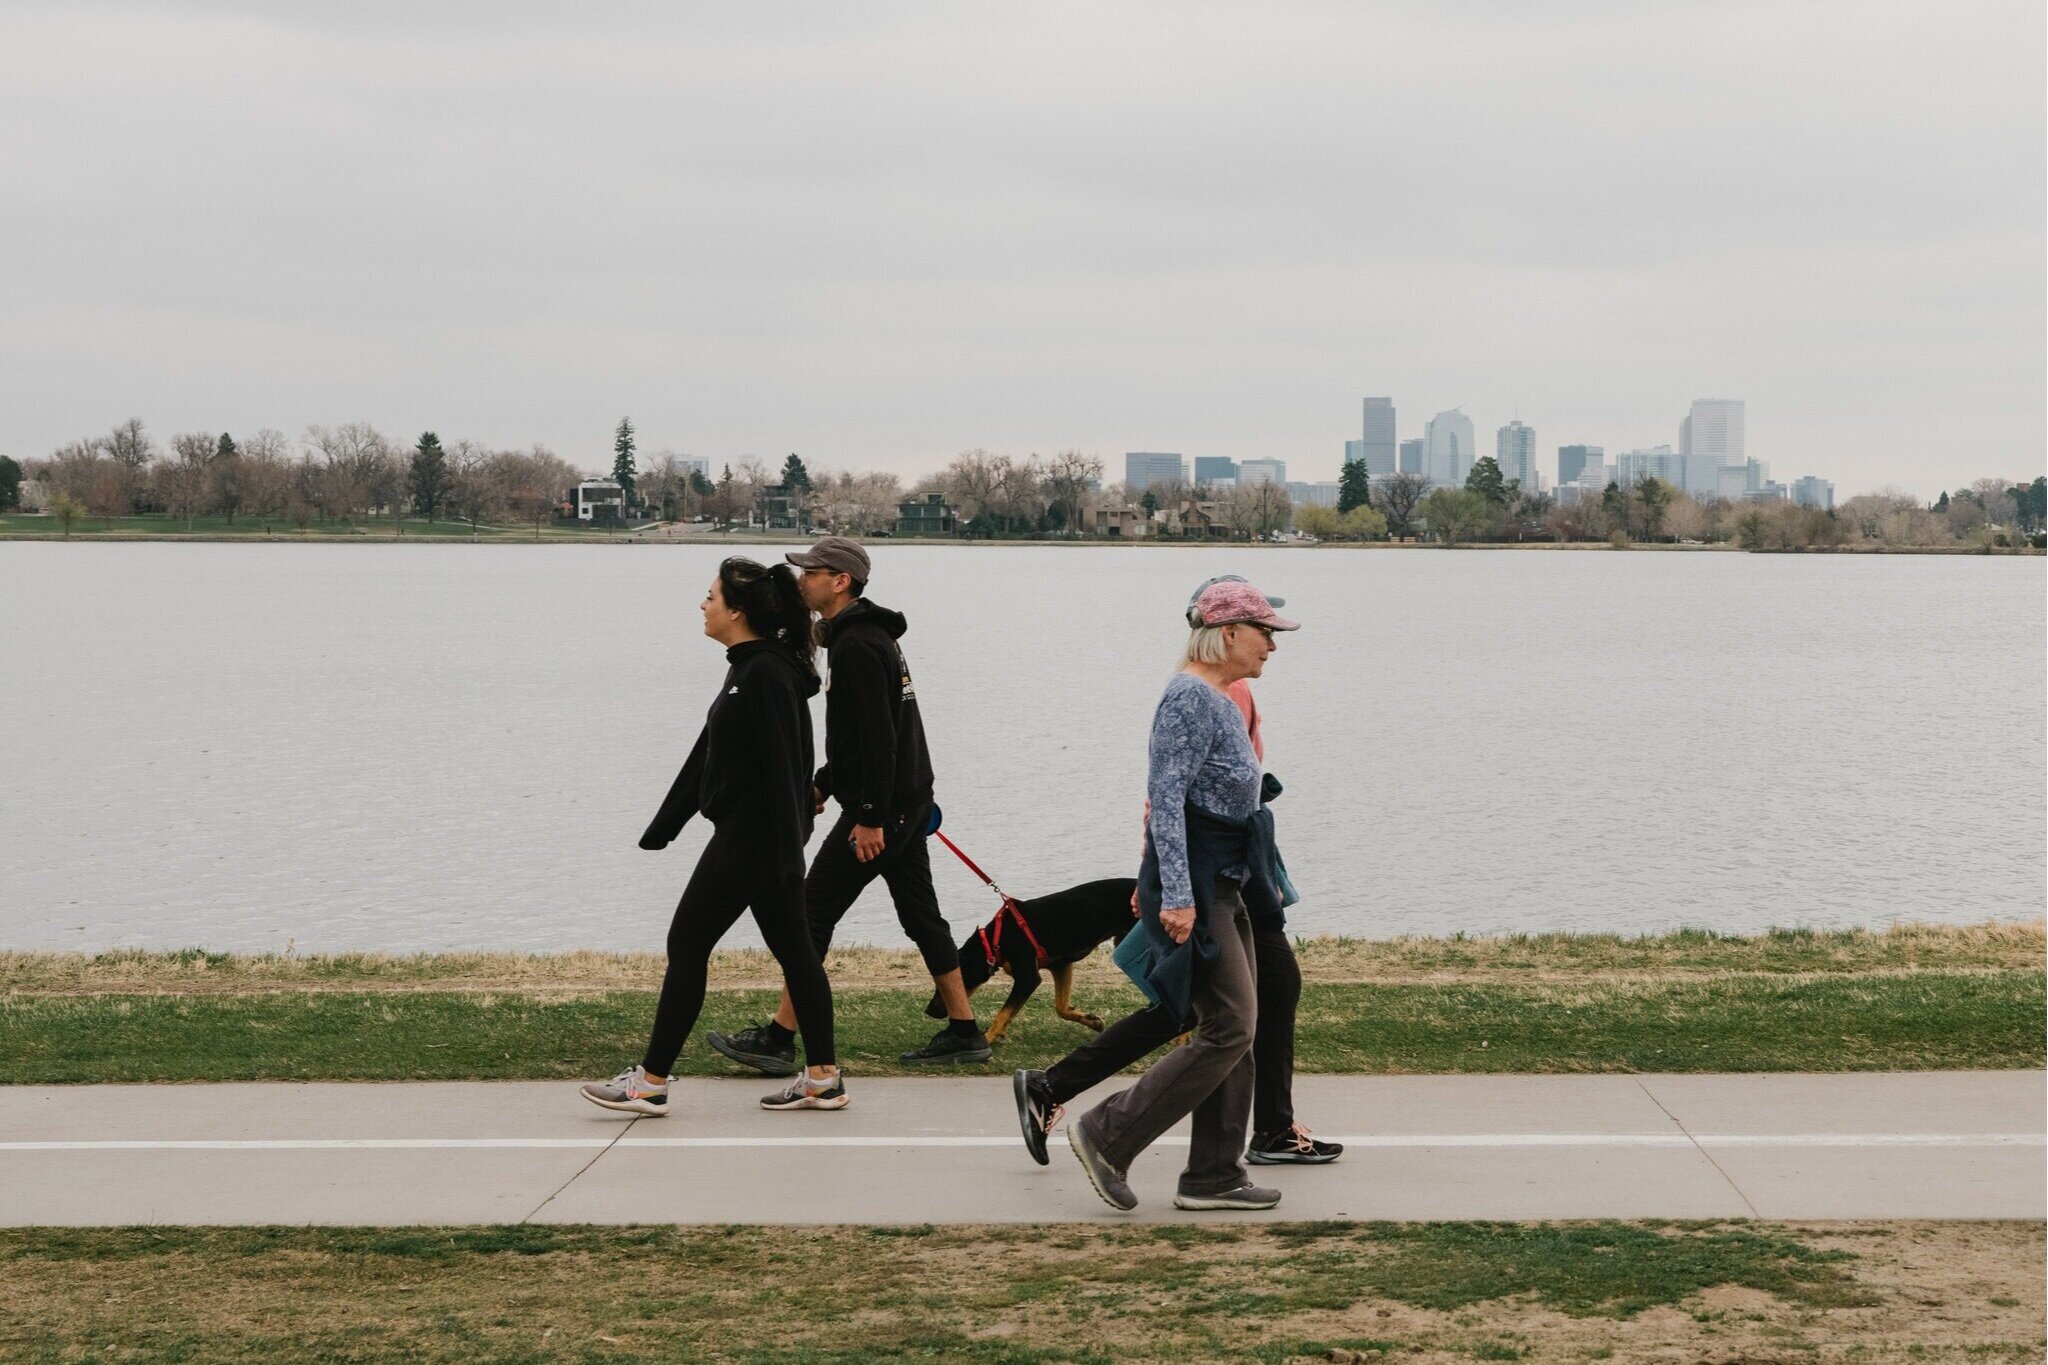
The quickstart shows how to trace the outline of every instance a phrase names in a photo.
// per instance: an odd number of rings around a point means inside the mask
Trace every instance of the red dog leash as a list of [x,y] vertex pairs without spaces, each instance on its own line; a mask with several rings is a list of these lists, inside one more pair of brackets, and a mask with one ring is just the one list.
[[989,966],[994,967],[1000,962],[1000,941],[1005,920],[1012,920],[1033,948],[1039,965],[1046,966],[1049,958],[1014,899],[1002,890],[999,885],[941,831],[935,829],[931,832],[971,871],[1001,897],[1002,905],[991,923],[977,930]]

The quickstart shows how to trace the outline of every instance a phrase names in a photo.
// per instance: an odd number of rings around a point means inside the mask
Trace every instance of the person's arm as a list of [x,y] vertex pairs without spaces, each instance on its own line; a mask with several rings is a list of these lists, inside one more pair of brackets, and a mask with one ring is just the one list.
[[1160,869],[1163,913],[1184,910],[1191,912],[1195,904],[1188,861],[1185,808],[1189,789],[1215,741],[1214,727],[1199,705],[1201,697],[1193,688],[1170,689],[1155,712],[1149,747],[1148,771],[1149,826]]
[[810,794],[806,763],[800,751],[800,728],[805,702],[781,664],[762,662],[740,695],[747,735],[758,745],[754,774],[758,824],[755,834],[773,862],[800,877],[810,821]]
[[894,646],[885,640],[877,644],[872,639],[845,640],[834,659],[833,687],[848,689],[848,708],[855,730],[854,741],[860,757],[859,780],[852,809],[856,825],[880,830],[891,816],[897,755],[897,734],[892,697],[901,695],[901,672]]
[[708,727],[701,731],[691,751],[658,811],[639,841],[639,848],[653,851],[665,848],[679,833],[689,818],[698,811],[702,776],[707,748]]

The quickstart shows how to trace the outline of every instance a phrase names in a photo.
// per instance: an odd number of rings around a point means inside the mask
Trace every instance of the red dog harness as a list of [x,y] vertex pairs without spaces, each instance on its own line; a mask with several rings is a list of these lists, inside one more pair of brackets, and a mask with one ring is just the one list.
[[989,966],[994,967],[1001,961],[1000,944],[1005,919],[1012,920],[1034,949],[1038,966],[1045,967],[1050,961],[1044,946],[1037,940],[1020,908],[1012,898],[1004,896],[1002,906],[990,924],[982,927],[978,932]]
[[988,965],[994,968],[1000,961],[1000,943],[1005,919],[1012,920],[1034,949],[1038,965],[1044,966],[1049,963],[1048,954],[1036,937],[1016,901],[1006,893],[970,858],[942,832],[935,829],[932,833],[971,871],[1001,897],[1002,905],[993,920],[978,931]]

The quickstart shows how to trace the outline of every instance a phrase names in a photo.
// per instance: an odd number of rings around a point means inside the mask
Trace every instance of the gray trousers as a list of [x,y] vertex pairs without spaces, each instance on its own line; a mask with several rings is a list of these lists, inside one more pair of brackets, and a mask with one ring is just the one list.
[[1178,1183],[1181,1195],[1207,1196],[1239,1188],[1249,1180],[1242,1161],[1254,1095],[1253,1041],[1258,1017],[1253,931],[1236,883],[1221,879],[1211,910],[1210,928],[1221,952],[1198,986],[1193,1002],[1197,1023],[1191,1041],[1158,1061],[1131,1086],[1103,1102],[1080,1119],[1103,1156],[1121,1170],[1184,1116],[1193,1115],[1190,1157]]

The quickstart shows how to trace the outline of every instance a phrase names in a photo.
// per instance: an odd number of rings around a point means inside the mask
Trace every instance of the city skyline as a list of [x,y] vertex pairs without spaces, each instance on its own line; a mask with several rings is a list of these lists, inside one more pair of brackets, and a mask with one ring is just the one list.
[[[800,1],[774,11],[509,9],[483,20],[429,7],[330,12],[115,1],[83,8],[32,0],[11,8],[0,112],[15,133],[0,196],[14,260],[0,342],[0,452],[29,459],[138,415],[160,434],[367,422],[600,463],[617,415],[632,412],[648,449],[890,470],[911,481],[965,450],[1114,453],[1156,446],[1247,459],[1330,459],[1359,429],[1359,394],[1392,394],[1417,417],[1463,405],[1486,453],[1503,418],[1616,451],[1676,443],[1672,410],[1699,394],[1742,393],[1753,407],[1752,446],[1858,489],[1895,484],[1920,494],[2038,466],[2044,444],[2042,10],[2002,0],[1942,12],[1902,2],[1687,6],[1210,6],[1050,4],[988,13],[900,2],[857,13]],[[1714,75],[1713,99],[1685,97],[1668,79],[1671,53]],[[1359,53],[1399,54],[1359,80]],[[1441,98],[1446,66],[1459,70],[1464,98]]]

